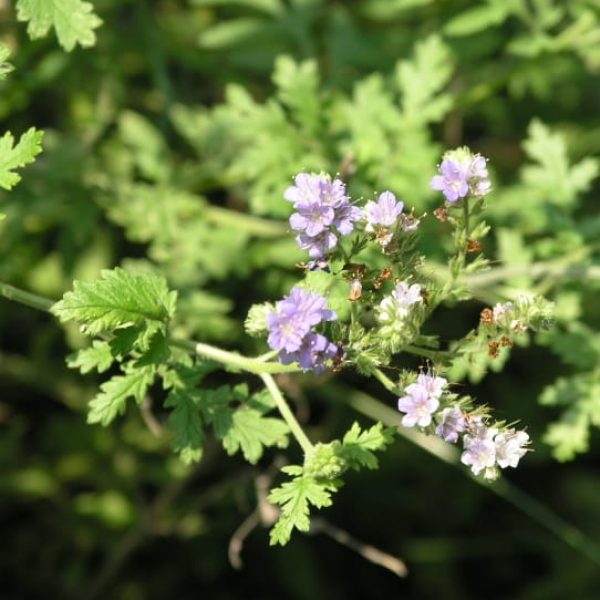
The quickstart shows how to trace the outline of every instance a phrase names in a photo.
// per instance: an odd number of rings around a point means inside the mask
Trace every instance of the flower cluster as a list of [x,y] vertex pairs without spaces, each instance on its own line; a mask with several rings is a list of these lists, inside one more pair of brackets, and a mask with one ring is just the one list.
[[303,370],[311,370],[319,374],[325,370],[327,361],[333,359],[337,354],[337,347],[324,336],[314,332],[313,328],[322,322],[336,320],[336,313],[326,307],[326,299],[320,295],[311,293],[301,288],[294,287],[284,299],[276,303],[274,310],[267,315],[266,323],[269,334],[268,339],[269,347],[280,352],[280,361],[284,364],[298,363]]
[[406,395],[398,399],[398,409],[405,414],[402,420],[402,424],[407,427],[412,427],[416,425],[423,427],[427,427],[431,423],[433,414],[439,407],[439,403],[442,392],[448,381],[443,378],[422,373],[418,375],[416,383],[408,385],[405,390]]
[[385,324],[401,324],[409,313],[412,305],[423,302],[420,284],[414,284],[410,285],[406,282],[399,282],[391,295],[383,299],[379,306],[379,320]]
[[318,259],[323,257],[337,245],[338,238],[333,228],[341,235],[347,235],[353,231],[354,223],[360,219],[362,214],[359,208],[352,206],[346,192],[344,183],[338,178],[332,179],[327,175],[321,175],[301,173],[295,177],[295,185],[288,188],[284,195],[285,199],[292,202],[296,211],[290,218],[290,226],[296,231],[301,232],[295,237],[301,249],[308,250],[310,258]]
[[528,433],[511,428],[501,431],[495,427],[486,427],[481,416],[468,417],[458,405],[449,406],[438,412],[441,397],[448,382],[445,378],[428,374],[420,373],[416,382],[405,387],[405,396],[398,399],[398,410],[403,413],[402,424],[407,427],[428,427],[435,421],[435,434],[447,442],[456,443],[463,434],[463,451],[460,462],[471,467],[472,472],[477,475],[483,470],[485,478],[496,478],[497,468],[516,467],[520,459],[527,451]]
[[472,422],[467,433],[463,437],[464,450],[461,456],[461,462],[471,467],[472,472],[477,475],[483,470],[485,478],[494,479],[497,475],[496,465],[501,468],[516,467],[520,459],[527,451],[527,446],[529,442],[529,435],[524,431],[516,431],[513,427],[502,431],[492,427],[486,427],[480,419]]
[[366,222],[365,231],[370,233],[375,232],[377,241],[384,247],[388,245],[393,236],[393,228],[396,224],[402,213],[404,206],[403,202],[397,201],[395,196],[392,192],[386,191],[381,194],[376,202],[372,201],[367,202],[364,208],[364,218]]
[[434,190],[442,191],[448,202],[454,203],[470,194],[475,197],[481,197],[488,193],[491,189],[485,158],[478,154],[473,155],[468,148],[462,147],[446,153],[439,167],[439,174],[433,177],[430,184]]

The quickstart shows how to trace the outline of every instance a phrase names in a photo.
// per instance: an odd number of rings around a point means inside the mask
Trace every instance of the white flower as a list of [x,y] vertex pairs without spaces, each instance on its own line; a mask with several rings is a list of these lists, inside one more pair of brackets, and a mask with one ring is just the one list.
[[496,461],[501,468],[505,468],[509,466],[514,468],[517,467],[519,460],[527,451],[526,447],[529,442],[529,437],[527,433],[523,431],[517,431],[510,429],[505,432],[496,435],[495,440]]
[[407,282],[399,282],[390,296],[386,297],[380,304],[380,310],[379,319],[382,321],[392,321],[404,319],[409,313],[410,307],[414,304],[422,302],[421,289],[418,284],[413,284],[409,286]]
[[493,467],[496,461],[496,449],[494,437],[499,431],[494,428],[487,428],[482,424],[478,424],[472,434],[468,434],[463,437],[464,450],[461,456],[461,462],[466,465],[470,466],[473,473],[477,475],[483,470]]

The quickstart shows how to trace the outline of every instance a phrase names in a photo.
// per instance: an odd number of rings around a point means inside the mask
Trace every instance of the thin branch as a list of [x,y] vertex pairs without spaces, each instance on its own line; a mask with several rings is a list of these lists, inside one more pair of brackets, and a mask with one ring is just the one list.
[[355,538],[348,532],[334,525],[321,517],[312,518],[310,534],[323,533],[335,541],[359,554],[363,558],[394,573],[399,577],[405,577],[409,574],[405,563],[400,559],[373,546],[360,541]]

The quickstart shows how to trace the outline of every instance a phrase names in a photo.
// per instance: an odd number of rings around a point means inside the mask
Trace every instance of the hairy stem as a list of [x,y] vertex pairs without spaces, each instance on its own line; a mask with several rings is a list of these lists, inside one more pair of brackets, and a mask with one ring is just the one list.
[[292,412],[284,397],[272,376],[268,373],[262,372],[260,376],[268,390],[271,394],[275,402],[280,413],[306,455],[313,450],[313,445],[308,438]]
[[33,294],[12,286],[6,283],[0,282],[0,295],[8,299],[41,311],[48,312],[53,305],[54,302],[44,297]]
[[208,344],[182,339],[170,338],[169,343],[174,346],[178,347],[223,364],[248,372],[259,375],[266,373],[284,373],[295,372],[300,369],[294,365],[285,365],[278,363],[265,362],[264,357],[252,358],[246,357],[237,353],[224,350]]
[[[300,369],[294,365],[285,365],[278,363],[266,362],[273,354],[269,353],[256,358],[246,357],[237,353],[228,351],[206,344],[184,339],[170,338],[168,344],[213,360],[222,364],[248,372],[259,375],[263,373],[283,373],[296,372]],[[49,312],[55,302],[47,298],[30,293],[0,281],[0,295],[8,299],[41,311]]]

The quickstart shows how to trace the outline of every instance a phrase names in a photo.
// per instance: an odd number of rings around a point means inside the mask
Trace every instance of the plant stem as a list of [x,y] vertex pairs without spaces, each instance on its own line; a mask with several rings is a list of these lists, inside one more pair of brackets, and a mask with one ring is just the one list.
[[44,312],[49,312],[54,303],[54,302],[44,297],[33,294],[12,286],[6,283],[0,282],[0,295],[8,299]]
[[[169,343],[174,346],[244,371],[256,374],[267,373],[282,373],[297,372],[299,368],[293,365],[285,365],[278,363],[265,362],[271,357],[271,352],[256,358],[246,357],[237,353],[224,350],[210,345],[189,340],[170,338]],[[25,291],[0,281],[0,295],[8,299],[41,311],[48,312],[54,304],[52,300]]]
[[377,368],[372,372],[376,379],[389,391],[393,393],[397,391],[396,389],[397,387],[395,383],[383,373],[383,371]]
[[262,372],[260,376],[268,390],[271,394],[276,404],[279,411],[289,427],[292,433],[306,454],[312,451],[314,447],[304,432],[302,428],[296,419],[285,399],[271,374]]
[[248,372],[259,375],[266,373],[283,373],[296,372],[300,369],[294,365],[285,365],[278,363],[265,362],[263,358],[249,358],[234,352],[227,351],[207,344],[184,339],[170,338],[169,343],[174,346],[178,347],[223,364]]

